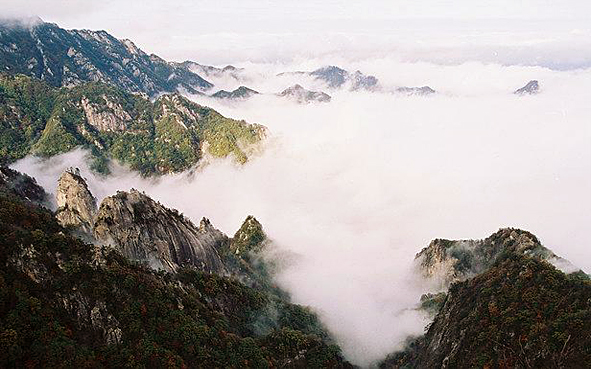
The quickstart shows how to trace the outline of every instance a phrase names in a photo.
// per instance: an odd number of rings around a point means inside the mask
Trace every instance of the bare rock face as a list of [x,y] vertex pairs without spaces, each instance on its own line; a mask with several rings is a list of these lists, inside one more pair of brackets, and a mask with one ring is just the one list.
[[540,244],[539,240],[529,232],[517,229],[505,228],[498,231],[484,240],[455,240],[435,239],[429,245],[416,255],[415,261],[423,277],[437,281],[442,288],[448,288],[451,283],[467,279],[485,271],[493,264],[498,256],[504,252],[513,252],[551,261],[560,259],[548,249]]
[[226,272],[217,250],[228,242],[228,238],[221,232],[213,227],[205,217],[198,228],[189,220],[175,210],[171,210],[156,202],[136,189],[129,192],[119,192],[113,196],[105,198],[102,202],[97,215],[94,228],[94,235],[97,241],[109,244],[119,250],[122,254],[130,259],[148,263],[152,268],[173,271],[184,265],[194,266],[202,270],[222,274]]
[[125,131],[132,118],[120,105],[111,101],[105,96],[103,96],[105,106],[101,107],[96,104],[91,103],[87,98],[83,98],[81,101],[82,108],[87,119],[88,123],[100,131]]
[[97,209],[96,199],[91,194],[84,179],[80,175],[78,169],[70,169],[62,174],[58,181],[58,185],[56,197],[57,201],[58,209],[56,216],[61,225],[65,227],[72,227],[87,234],[91,234],[95,216]]

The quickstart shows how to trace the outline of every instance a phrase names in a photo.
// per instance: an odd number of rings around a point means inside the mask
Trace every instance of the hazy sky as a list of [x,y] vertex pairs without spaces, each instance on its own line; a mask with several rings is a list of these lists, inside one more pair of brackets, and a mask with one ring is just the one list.
[[14,1],[0,0],[2,14],[8,16],[37,16],[66,28],[105,29],[118,37],[131,39],[148,52],[156,53],[164,58],[177,60],[192,59],[213,64],[236,63],[243,61],[289,61],[295,58],[346,52],[352,58],[359,58],[371,52],[393,53],[406,60],[423,60],[449,63],[477,60],[507,64],[541,65],[562,69],[591,65],[591,2],[585,0],[555,1],[546,0],[442,1],[312,1],[306,0],[292,1],[240,0],[120,1],[42,0]]

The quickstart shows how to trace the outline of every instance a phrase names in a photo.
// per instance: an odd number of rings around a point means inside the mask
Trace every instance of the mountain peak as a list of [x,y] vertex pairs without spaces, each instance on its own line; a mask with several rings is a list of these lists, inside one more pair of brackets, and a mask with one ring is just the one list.
[[253,216],[249,215],[245,220],[238,231],[235,234],[232,240],[232,252],[235,254],[241,254],[249,252],[253,252],[255,253],[261,251],[263,246],[263,242],[267,237],[260,222]]
[[72,227],[77,230],[86,234],[91,234],[94,221],[94,217],[97,211],[97,207],[96,200],[88,188],[86,181],[82,177],[78,168],[69,168],[59,177],[56,198],[58,209],[56,216],[61,225],[65,227]]
[[539,82],[536,80],[531,80],[524,86],[514,91],[514,94],[520,95],[524,95],[528,94],[531,95],[539,93],[540,85],[539,87]]
[[544,260],[559,258],[548,249],[542,245],[534,235],[527,231],[511,228],[503,228],[483,240],[458,240],[436,239],[430,242],[429,246],[420,251],[415,258],[423,276],[436,281],[443,287],[448,287],[451,283],[469,278],[486,270],[493,264],[498,257],[504,253],[512,253],[530,256]]

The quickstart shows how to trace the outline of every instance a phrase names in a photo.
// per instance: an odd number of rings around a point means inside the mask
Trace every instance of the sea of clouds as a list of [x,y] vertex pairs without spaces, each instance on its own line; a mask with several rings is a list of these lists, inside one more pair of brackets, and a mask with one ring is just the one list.
[[[231,160],[218,160],[194,171],[147,180],[116,164],[110,177],[101,177],[90,172],[80,149],[45,161],[30,156],[14,164],[14,168],[32,175],[49,191],[54,193],[59,175],[68,166],[78,166],[99,200],[119,190],[140,189],[167,206],[176,208],[196,222],[205,215],[223,232],[232,235],[247,215],[255,215],[279,251],[292,255],[276,276],[278,283],[292,294],[294,302],[314,307],[351,361],[366,366],[402,346],[408,336],[421,334],[429,318],[416,309],[421,294],[430,289],[416,278],[412,263],[414,255],[433,238],[485,238],[501,227],[519,227],[535,233],[547,247],[591,273],[591,89],[591,68],[562,71],[536,66],[513,66],[476,62],[449,65],[425,62],[406,62],[386,55],[352,61],[342,58],[310,58],[288,63],[242,63],[242,79],[222,78],[214,81],[219,88],[231,89],[243,84],[265,94],[240,102],[227,102],[200,96],[191,98],[230,117],[263,124],[270,129],[263,151],[241,167]],[[322,83],[303,76],[275,76],[282,71],[312,70],[329,63],[377,76],[385,90],[381,92],[356,92],[328,89]],[[272,95],[297,82],[310,89],[326,91],[333,97],[330,103],[299,104]],[[438,93],[431,96],[407,96],[386,92],[395,86],[432,86]],[[532,79],[540,80],[540,94],[520,97],[511,93]]]

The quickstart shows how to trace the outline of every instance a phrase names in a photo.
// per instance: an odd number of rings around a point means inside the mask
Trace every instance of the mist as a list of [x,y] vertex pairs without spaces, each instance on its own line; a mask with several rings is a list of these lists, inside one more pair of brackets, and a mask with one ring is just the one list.
[[[450,65],[422,62],[405,62],[382,55],[355,61],[316,58],[287,63],[245,63],[245,81],[223,81],[227,89],[243,84],[265,93],[243,102],[226,102],[203,97],[191,97],[198,102],[212,107],[227,116],[267,125],[270,133],[262,153],[241,166],[229,159],[212,161],[194,171],[147,180],[117,164],[109,177],[96,176],[88,168],[84,151],[79,150],[45,160],[28,156],[12,166],[33,176],[49,191],[54,193],[60,173],[69,166],[79,167],[93,193],[99,200],[120,190],[139,189],[165,205],[178,209],[195,222],[204,216],[231,237],[249,213],[257,217],[279,252],[272,255],[292,255],[275,277],[297,303],[314,307],[351,362],[366,366],[403,347],[406,337],[422,334],[429,318],[416,309],[421,294],[431,289],[413,273],[413,255],[435,238],[483,239],[502,227],[520,227],[536,234],[544,245],[589,273],[591,269],[591,109],[591,69],[558,71],[538,66],[507,66],[477,62]],[[328,64],[337,64],[348,69],[376,75],[384,87],[429,85],[439,92],[431,96],[405,96],[381,92],[331,91],[317,81],[293,77],[274,77],[281,71],[309,70]],[[272,95],[298,80],[305,88],[326,90],[333,98],[331,102],[302,105]],[[531,96],[516,96],[511,93],[531,79],[540,80],[541,93]]]

